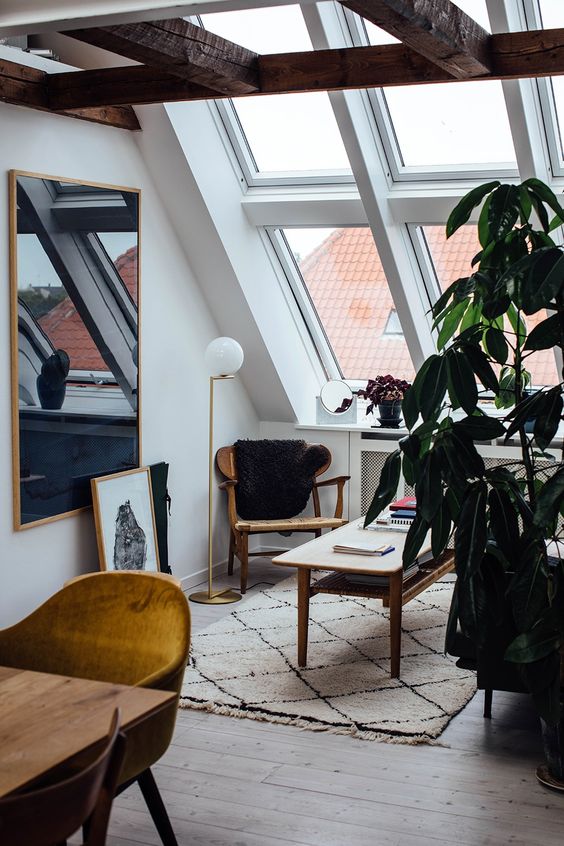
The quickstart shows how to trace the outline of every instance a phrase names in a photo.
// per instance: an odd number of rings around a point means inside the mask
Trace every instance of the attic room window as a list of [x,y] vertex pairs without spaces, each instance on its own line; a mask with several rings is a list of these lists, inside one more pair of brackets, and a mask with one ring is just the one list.
[[[553,172],[555,176],[564,176],[564,77],[540,78],[536,80],[539,93],[545,128]],[[527,20],[529,29],[544,28],[559,28],[564,27],[564,5],[561,0],[524,0]]]
[[[284,181],[296,181],[295,175],[308,175],[310,181],[353,181],[348,159],[327,92],[307,93],[238,98],[218,105],[240,163],[249,184],[261,184]],[[206,29],[261,54],[283,52],[313,50],[312,44],[299,5],[252,9],[201,15],[201,21]]]
[[[382,373],[391,373],[398,378],[413,379],[415,372],[373,237],[369,227],[315,228],[289,228],[282,230],[283,241],[292,254],[299,286],[294,292],[302,304],[302,314],[308,309],[317,323],[317,336],[322,335],[329,344],[344,379],[364,381]],[[315,327],[309,331],[315,339]],[[397,332],[386,331],[391,325]]]
[[[456,279],[467,276],[472,272],[471,261],[480,248],[475,224],[461,227],[447,242],[444,226],[423,225],[419,230],[424,239],[434,268],[435,275],[441,290],[445,290]],[[556,385],[558,381],[556,363],[553,349],[534,352],[526,361],[525,366],[531,373],[533,385]],[[529,332],[540,322],[547,317],[546,312],[541,312],[537,315],[523,316]],[[435,299],[439,292],[437,288]]]
[[[371,91],[369,95],[394,179],[400,181],[405,180],[459,178],[491,178],[492,169],[497,175],[518,176],[517,163],[501,83],[497,81],[480,82],[465,82],[463,86],[446,84],[408,85]],[[376,45],[395,41],[380,29],[355,16],[348,18],[352,37],[356,44],[368,43]],[[460,0],[457,5],[489,31],[490,27],[485,0]],[[484,119],[492,130],[487,133],[483,132]]]

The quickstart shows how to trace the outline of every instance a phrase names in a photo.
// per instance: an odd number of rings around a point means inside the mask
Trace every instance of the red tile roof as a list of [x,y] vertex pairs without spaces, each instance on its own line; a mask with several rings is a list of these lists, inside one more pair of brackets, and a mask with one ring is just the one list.
[[[352,379],[368,379],[380,374],[390,373],[398,378],[413,379],[414,370],[404,337],[383,334],[394,304],[370,228],[337,228],[308,256],[300,262],[300,268],[315,306],[345,377]],[[472,272],[470,261],[480,248],[475,226],[464,227],[447,241],[442,226],[425,226],[427,241],[443,290],[455,280]],[[536,384],[555,384],[556,368],[553,352],[548,350],[533,355],[527,362]],[[526,319],[530,329],[545,316]]]
[[[95,343],[68,295],[64,300],[39,319],[38,322],[56,348],[66,350],[71,360],[70,369],[92,371],[104,371],[108,372],[109,368],[101,356]],[[114,263],[133,300],[137,303],[137,247],[132,247],[116,259]]]

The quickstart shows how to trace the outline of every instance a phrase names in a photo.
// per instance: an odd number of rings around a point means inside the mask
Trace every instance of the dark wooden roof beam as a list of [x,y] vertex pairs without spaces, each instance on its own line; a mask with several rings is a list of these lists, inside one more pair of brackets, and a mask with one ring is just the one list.
[[[327,90],[327,91],[433,83],[462,82],[402,44],[265,55],[259,58],[261,89],[254,94],[270,94]],[[139,65],[55,74],[49,76],[49,100],[52,108],[60,109],[129,103],[134,105],[219,98],[224,96],[204,86],[182,80],[165,72]],[[475,78],[479,80],[564,75],[564,28],[492,35],[492,73]]]
[[104,104],[100,107],[80,107],[72,110],[58,109],[51,109],[48,93],[48,83],[49,75],[41,70],[5,60],[0,60],[0,101],[45,111],[50,111],[70,117],[130,130],[139,130],[140,126],[134,111],[129,105],[121,106],[113,106],[109,104]]
[[142,23],[131,23],[97,28],[67,31],[65,35],[112,52],[227,96],[233,96],[255,92],[259,90],[258,54],[214,34],[183,19],[179,18]]
[[492,71],[490,48],[490,34],[449,0],[341,0],[342,4],[392,35],[406,45],[456,78],[465,79],[484,75]]

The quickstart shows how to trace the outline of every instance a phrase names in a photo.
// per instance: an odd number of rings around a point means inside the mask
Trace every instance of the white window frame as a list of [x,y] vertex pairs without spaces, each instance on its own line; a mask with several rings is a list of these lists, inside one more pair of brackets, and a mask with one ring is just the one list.
[[[325,374],[328,379],[343,379],[343,374],[334,351],[320,319],[312,299],[289,244],[284,234],[284,229],[297,228],[304,228],[297,226],[266,226],[263,230],[271,245],[278,260],[282,274],[300,315],[304,326],[316,351]],[[320,223],[318,228],[333,228],[333,224],[325,225]]]
[[[549,155],[549,167],[553,177],[558,178],[564,177],[564,126],[560,129],[551,77],[547,78],[539,78],[535,80],[538,92],[541,111],[541,121],[547,143]],[[542,19],[540,7],[538,0],[521,0],[523,13],[527,28],[531,30],[542,29]]]
[[[492,178],[493,173],[501,179],[513,179],[519,176],[517,164],[507,163],[497,163],[489,167],[482,165],[461,165],[444,167],[440,165],[408,166],[404,165],[400,146],[383,89],[367,89],[368,98],[374,118],[385,152],[392,181],[402,183],[427,181],[431,182],[448,181],[466,182],[472,180],[483,181]],[[344,21],[350,36],[350,41],[353,46],[366,46],[370,44],[362,19],[347,8],[341,7]]]

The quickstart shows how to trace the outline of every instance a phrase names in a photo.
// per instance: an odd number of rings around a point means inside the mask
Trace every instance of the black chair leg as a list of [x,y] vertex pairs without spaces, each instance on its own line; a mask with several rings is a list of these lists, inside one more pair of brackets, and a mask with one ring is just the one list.
[[137,780],[146,803],[156,828],[164,846],[178,846],[178,844],[173,830],[164,804],[153,775],[149,768],[138,776]]
[[489,689],[484,690],[484,718],[491,719],[492,713],[492,708],[493,690]]

